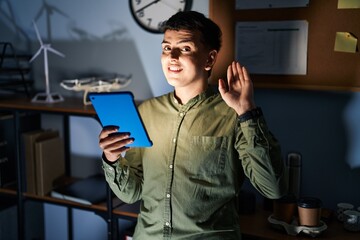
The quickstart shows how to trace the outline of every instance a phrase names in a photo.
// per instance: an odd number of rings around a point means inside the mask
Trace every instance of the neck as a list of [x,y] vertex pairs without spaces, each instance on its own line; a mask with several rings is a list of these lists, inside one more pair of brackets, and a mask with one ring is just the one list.
[[206,90],[208,86],[207,84],[190,89],[188,88],[175,88],[175,96],[179,103],[184,105],[185,104],[191,99],[195,97]]

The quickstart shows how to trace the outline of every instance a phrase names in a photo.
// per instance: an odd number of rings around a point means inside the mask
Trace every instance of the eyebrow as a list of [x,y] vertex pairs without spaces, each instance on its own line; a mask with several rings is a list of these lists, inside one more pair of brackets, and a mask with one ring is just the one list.
[[[193,39],[189,38],[188,39],[184,39],[177,42],[175,43],[178,44],[190,42],[194,43]],[[170,42],[165,40],[164,41],[163,39],[162,44],[170,44]]]

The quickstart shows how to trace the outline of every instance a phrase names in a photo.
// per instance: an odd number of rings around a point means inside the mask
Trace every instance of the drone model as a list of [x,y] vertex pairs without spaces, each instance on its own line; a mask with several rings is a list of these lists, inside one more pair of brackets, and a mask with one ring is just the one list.
[[119,89],[124,88],[130,84],[131,80],[131,75],[129,76],[118,76],[114,78],[108,79],[101,79],[93,77],[91,78],[77,79],[63,80],[60,84],[62,87],[68,90],[79,91],[84,91],[83,100],[84,105],[90,105],[91,103],[88,99],[88,93],[91,92],[110,92],[110,91]]
[[41,38],[37,27],[34,21],[33,23],[37,37],[40,44],[40,48],[30,60],[30,64],[35,58],[39,56],[39,55],[43,50],[44,58],[44,64],[45,78],[46,92],[44,93],[38,93],[32,100],[32,102],[49,103],[51,103],[60,102],[64,100],[60,94],[56,93],[51,93],[50,90],[49,78],[48,61],[48,51],[49,51],[59,56],[64,57],[65,57],[65,55],[56,50],[52,48],[50,44],[44,44]]

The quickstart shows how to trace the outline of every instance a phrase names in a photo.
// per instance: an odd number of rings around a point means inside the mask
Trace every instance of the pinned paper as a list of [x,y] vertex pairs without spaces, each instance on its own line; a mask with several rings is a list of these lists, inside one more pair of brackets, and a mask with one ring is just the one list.
[[357,38],[350,33],[348,32],[337,32],[336,35],[334,51],[354,53],[356,52],[357,44]]
[[338,0],[338,9],[347,9],[356,8],[360,8],[360,0]]

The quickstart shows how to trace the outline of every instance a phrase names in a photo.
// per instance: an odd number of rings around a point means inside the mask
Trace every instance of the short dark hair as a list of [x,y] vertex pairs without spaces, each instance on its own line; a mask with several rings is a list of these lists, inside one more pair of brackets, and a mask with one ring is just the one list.
[[212,50],[214,49],[219,51],[221,47],[221,42],[222,34],[221,30],[217,24],[205,16],[201,13],[194,11],[180,11],[172,16],[164,23],[163,28],[163,33],[167,30],[174,30],[178,31],[180,30],[199,31],[201,35],[201,41],[208,47]]

